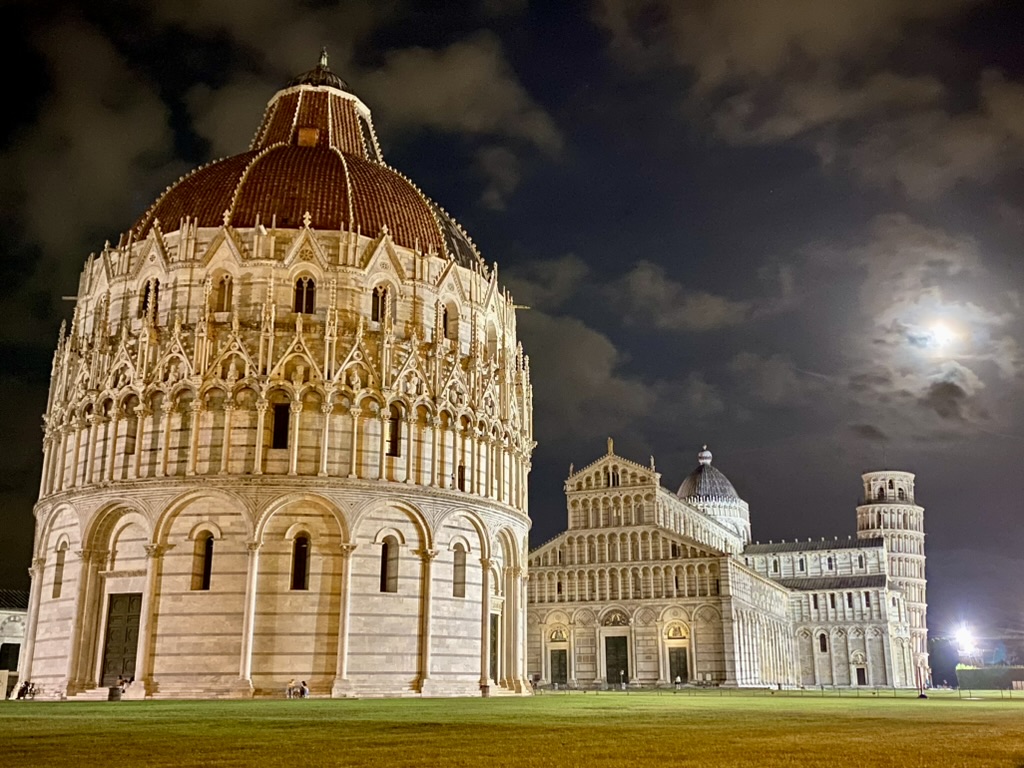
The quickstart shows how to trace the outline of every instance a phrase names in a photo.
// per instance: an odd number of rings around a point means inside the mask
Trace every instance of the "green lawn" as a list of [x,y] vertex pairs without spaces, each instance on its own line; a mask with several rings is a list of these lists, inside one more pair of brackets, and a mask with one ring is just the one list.
[[364,765],[399,766],[616,766],[661,764],[668,766],[997,766],[1024,767],[1024,696],[1010,699],[959,700],[955,692],[930,698],[832,697],[735,693],[724,696],[710,690],[696,695],[603,693],[484,699],[428,700],[314,700],[230,702],[0,703],[0,766],[276,766]]

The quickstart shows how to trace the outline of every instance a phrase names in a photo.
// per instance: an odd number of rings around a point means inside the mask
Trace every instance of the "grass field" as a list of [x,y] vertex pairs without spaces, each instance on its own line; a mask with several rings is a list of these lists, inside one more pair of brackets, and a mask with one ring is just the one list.
[[1024,768],[1024,696],[1012,699],[960,700],[955,693],[919,700],[915,698],[773,696],[738,693],[722,696],[709,691],[696,695],[604,693],[485,699],[427,700],[313,700],[226,702],[0,703],[0,766],[327,766],[586,766],[590,768],[661,764],[675,766],[1005,766]]

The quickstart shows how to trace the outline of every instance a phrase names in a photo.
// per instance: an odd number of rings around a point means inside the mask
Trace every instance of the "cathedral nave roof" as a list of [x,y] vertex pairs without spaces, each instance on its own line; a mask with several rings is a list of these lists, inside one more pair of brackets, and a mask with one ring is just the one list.
[[874,575],[827,577],[803,578],[788,578],[774,580],[779,584],[791,590],[806,591],[819,591],[846,590],[870,588],[884,588],[887,583],[887,577],[884,573]]
[[884,539],[879,537],[867,538],[845,537],[843,538],[827,539],[800,541],[788,541],[749,544],[743,551],[743,555],[770,554],[792,552],[863,548],[880,548],[884,546]]

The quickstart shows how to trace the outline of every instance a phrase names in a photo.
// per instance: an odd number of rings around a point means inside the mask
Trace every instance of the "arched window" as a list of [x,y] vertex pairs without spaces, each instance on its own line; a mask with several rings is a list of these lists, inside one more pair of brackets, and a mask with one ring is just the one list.
[[155,320],[158,311],[159,291],[159,280],[156,278],[150,278],[144,285],[142,290],[139,308],[139,317],[148,317]]
[[819,650],[824,653],[828,651],[828,643],[827,636],[823,633],[819,635]]
[[805,560],[802,556],[798,561],[798,568],[800,572],[804,572],[805,570]]
[[772,569],[773,573],[779,573],[780,566],[779,561],[778,559],[773,559],[772,564]]
[[293,544],[292,561],[291,590],[307,590],[309,573],[309,548],[310,544],[308,534],[299,534],[294,540]]
[[890,490],[894,489],[894,482],[893,480],[889,480],[888,483],[888,487]]
[[134,406],[130,405],[125,408],[126,433],[123,443],[123,454],[127,456],[133,455],[135,451],[138,432],[138,415],[135,413]]
[[315,310],[315,282],[313,278],[307,275],[299,277],[296,281],[294,295],[294,312],[305,314],[313,314]]
[[879,487],[876,496],[877,500],[884,500],[885,496],[885,491],[883,487]]
[[862,569],[863,569],[865,565],[865,561],[864,556],[865,555],[861,554],[859,555],[858,556],[858,567]]
[[386,432],[385,436],[386,444],[386,455],[398,458],[401,454],[401,444],[402,414],[400,406],[396,404],[392,404],[389,411],[389,417],[386,423]]
[[827,558],[827,568],[829,571],[834,570],[834,558],[830,556],[830,557]]
[[899,490],[898,488],[897,496],[899,500],[905,500],[906,498],[906,494],[904,490],[905,489],[900,488]]
[[222,275],[216,282],[214,286],[213,301],[213,312],[230,312],[233,300],[233,283],[231,275]]
[[192,590],[203,591],[210,591],[214,545],[213,534],[207,531],[202,534],[195,540],[192,579]]
[[465,597],[466,593],[466,551],[463,544],[459,543],[454,546],[453,555],[453,597]]
[[62,591],[63,578],[65,566],[66,554],[68,547],[67,542],[62,542],[57,549],[53,584],[51,597],[54,599],[60,598]]
[[290,431],[290,419],[291,407],[289,403],[273,403],[272,422],[271,449],[284,449],[288,447]]
[[380,568],[380,592],[398,593],[399,545],[397,539],[393,536],[388,536],[382,541]]
[[374,289],[371,299],[371,321],[376,322],[383,322],[387,315],[388,311],[388,290],[386,286],[380,285]]

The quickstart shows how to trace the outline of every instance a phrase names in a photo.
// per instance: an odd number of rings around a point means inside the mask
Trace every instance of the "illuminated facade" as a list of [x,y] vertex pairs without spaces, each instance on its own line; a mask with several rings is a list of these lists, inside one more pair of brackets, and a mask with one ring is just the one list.
[[912,473],[873,472],[863,475],[865,502],[857,510],[857,537],[816,541],[751,543],[749,509],[704,447],[697,466],[675,494],[662,487],[658,471],[615,455],[610,439],[607,455],[566,478],[568,531],[529,553],[528,672],[541,683],[574,687],[690,684],[740,686],[918,686],[928,681],[922,508],[915,505]]
[[281,693],[290,678],[305,679],[314,695],[474,695],[524,691],[525,557],[528,530],[527,485],[532,444],[530,365],[517,341],[514,304],[461,228],[414,184],[383,162],[369,110],[321,58],[320,65],[291,82],[271,99],[249,151],[201,167],[170,186],[116,245],[88,258],[82,273],[71,327],[59,335],[45,420],[44,463],[38,504],[29,617],[20,670],[46,696],[99,697],[117,677],[134,678],[129,697],[243,697]]

